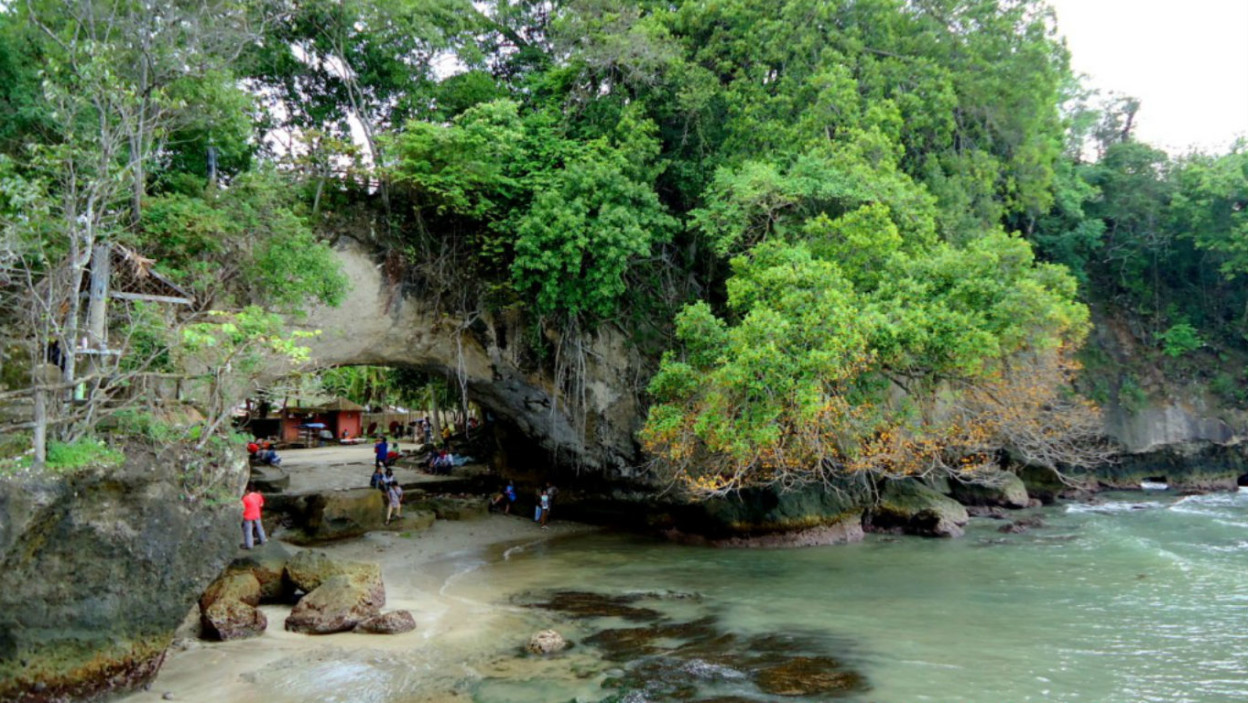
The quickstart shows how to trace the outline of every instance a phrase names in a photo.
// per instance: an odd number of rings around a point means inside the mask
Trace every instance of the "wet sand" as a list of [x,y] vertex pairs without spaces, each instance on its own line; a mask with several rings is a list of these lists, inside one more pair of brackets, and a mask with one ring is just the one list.
[[[339,559],[373,561],[381,565],[387,593],[386,610],[409,609],[417,620],[417,630],[402,635],[371,635],[348,633],[319,636],[285,632],[283,625],[289,606],[262,606],[269,623],[264,636],[228,643],[185,641],[171,651],[159,675],[148,690],[120,699],[129,703],[149,703],[162,700],[285,703],[324,701],[434,703],[470,700],[467,691],[483,670],[509,666],[534,630],[547,626],[542,613],[525,608],[467,598],[457,593],[456,583],[472,578],[473,593],[492,592],[481,567],[552,539],[594,529],[578,524],[553,522],[547,530],[522,517],[491,515],[487,519],[465,522],[438,521],[429,531],[407,533],[372,533],[355,540],[315,548]],[[540,661],[529,665],[541,670]]]

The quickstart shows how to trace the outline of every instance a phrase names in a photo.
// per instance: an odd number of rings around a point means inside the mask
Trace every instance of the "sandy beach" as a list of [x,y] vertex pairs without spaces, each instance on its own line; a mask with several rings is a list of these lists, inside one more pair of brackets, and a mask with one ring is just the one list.
[[[386,610],[410,610],[418,623],[415,631],[399,635],[340,634],[317,636],[286,632],[282,627],[290,606],[262,606],[270,626],[261,637],[224,643],[181,640],[170,652],[159,675],[149,689],[120,699],[129,703],[146,703],[165,700],[285,703],[323,701],[436,703],[468,700],[465,689],[482,676],[481,669],[509,668],[531,633],[548,625],[542,612],[462,595],[456,585],[487,578],[478,572],[484,566],[541,543],[593,529],[579,524],[552,523],[547,530],[520,516],[490,515],[487,519],[465,522],[438,521],[428,530],[409,533],[371,533],[361,538],[316,548],[337,559],[379,562],[387,590]],[[490,593],[489,584],[472,582],[474,594]],[[541,661],[529,665],[541,669]]]

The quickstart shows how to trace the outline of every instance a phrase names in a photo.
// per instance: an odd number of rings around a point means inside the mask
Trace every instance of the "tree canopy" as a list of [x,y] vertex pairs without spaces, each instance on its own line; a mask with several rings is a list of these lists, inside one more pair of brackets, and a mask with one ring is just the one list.
[[[450,316],[507,310],[527,319],[535,363],[551,363],[550,339],[613,325],[627,330],[655,370],[643,443],[665,474],[703,493],[844,476],[967,470],[1002,448],[1049,463],[1088,459],[1072,448],[1092,434],[1096,409],[1069,392],[1075,353],[1089,331],[1089,296],[1125,306],[1151,322],[1149,343],[1177,359],[1211,341],[1242,347],[1248,300],[1233,280],[1248,271],[1245,152],[1172,158],[1130,135],[1137,102],[1126,99],[1095,106],[1073,75],[1051,11],[1041,0],[553,0],[374,0],[175,3],[157,8],[124,0],[17,3],[0,10],[0,205],[8,266],[23,260],[35,279],[62,268],[82,278],[91,243],[109,240],[141,251],[208,308],[294,312],[310,301],[334,302],[344,289],[325,242],[346,235],[377,248],[393,283],[419,291]],[[82,314],[75,307],[57,331],[72,344]]]

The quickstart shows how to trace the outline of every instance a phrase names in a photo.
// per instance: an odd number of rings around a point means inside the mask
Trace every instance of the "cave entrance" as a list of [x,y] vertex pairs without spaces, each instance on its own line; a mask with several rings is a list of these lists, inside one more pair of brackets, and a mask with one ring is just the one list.
[[473,475],[492,475],[542,480],[548,477],[551,457],[505,407],[500,409],[490,389],[461,379],[454,371],[436,365],[339,365],[281,379],[248,399],[237,424],[239,430],[258,440],[272,442],[275,447],[289,449],[368,443],[372,444],[384,437],[392,447],[397,443],[405,459],[429,470],[436,468],[430,464],[444,452],[449,455],[452,468],[473,464]]

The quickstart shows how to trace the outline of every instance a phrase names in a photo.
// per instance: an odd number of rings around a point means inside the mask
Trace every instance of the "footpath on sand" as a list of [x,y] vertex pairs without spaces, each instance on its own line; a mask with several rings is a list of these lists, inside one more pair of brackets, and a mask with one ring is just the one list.
[[[335,700],[384,700],[387,694],[379,687],[394,685],[391,675],[420,676],[420,695],[406,700],[436,703],[467,700],[457,683],[470,673],[469,662],[492,654],[511,635],[519,646],[532,632],[531,613],[485,600],[463,597],[463,586],[481,566],[502,560],[513,545],[532,545],[594,528],[578,524],[555,521],[544,531],[529,516],[489,514],[470,520],[437,520],[427,529],[368,532],[365,536],[312,547],[336,559],[379,563],[386,592],[386,609],[410,610],[417,624],[414,632],[388,636],[348,633],[319,636],[286,631],[281,625],[292,608],[282,605],[261,605],[270,625],[260,636],[221,643],[205,642],[188,635],[176,641],[151,688],[119,699],[131,703],[152,703],[165,700],[291,703],[325,699],[330,686]],[[286,494],[366,488],[373,468],[371,446],[355,445],[284,451],[282,468],[292,479]],[[435,492],[446,477],[432,476],[415,469],[399,467],[394,472],[401,482]],[[282,542],[283,529],[270,536]]]

